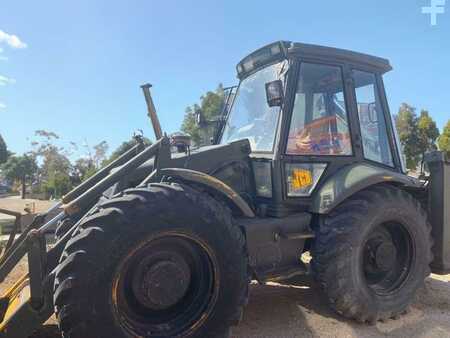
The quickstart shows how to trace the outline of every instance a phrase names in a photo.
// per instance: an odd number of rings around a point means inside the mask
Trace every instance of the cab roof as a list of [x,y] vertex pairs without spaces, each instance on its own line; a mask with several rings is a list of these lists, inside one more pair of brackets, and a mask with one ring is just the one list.
[[343,49],[309,44],[299,43],[291,43],[290,47],[288,50],[289,53],[297,53],[301,55],[323,57],[340,60],[350,63],[359,64],[365,64],[372,67],[377,68],[383,73],[393,70],[388,59],[366,54]]
[[[288,41],[278,41],[267,45],[255,51],[243,59],[237,64],[238,77],[242,78],[251,73],[264,63],[269,63],[278,60],[284,59],[290,56],[298,57],[308,59],[340,62],[368,67],[382,74],[392,70],[389,60],[375,56],[343,49]],[[246,66],[253,61],[254,65],[251,72]]]

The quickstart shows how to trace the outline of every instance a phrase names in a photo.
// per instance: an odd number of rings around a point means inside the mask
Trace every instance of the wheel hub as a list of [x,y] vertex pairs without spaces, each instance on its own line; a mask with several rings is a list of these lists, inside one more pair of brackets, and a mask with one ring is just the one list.
[[168,233],[152,238],[137,247],[122,261],[117,270],[113,285],[112,304],[123,329],[132,337],[170,337],[177,336],[204,321],[209,315],[217,299],[218,289],[215,283],[217,262],[209,254],[208,247],[199,238],[181,233]]
[[375,251],[375,263],[378,268],[382,271],[388,271],[394,266],[396,259],[396,250],[395,246],[391,243],[384,242],[377,247]]
[[185,295],[189,287],[191,276],[190,268],[183,258],[175,254],[171,254],[155,259],[149,258],[150,261],[143,261],[133,283],[133,290],[136,297],[139,302],[146,307],[153,310],[164,310],[178,303]]
[[154,309],[165,309],[175,304],[182,299],[188,289],[190,277],[189,267],[169,261],[163,261],[153,265],[145,275],[142,282],[142,287],[145,294]]
[[405,227],[399,223],[392,222],[381,224],[373,230],[364,246],[363,253],[363,266],[364,276],[369,287],[378,294],[389,294],[400,287],[409,273],[413,257],[413,249],[411,237]]

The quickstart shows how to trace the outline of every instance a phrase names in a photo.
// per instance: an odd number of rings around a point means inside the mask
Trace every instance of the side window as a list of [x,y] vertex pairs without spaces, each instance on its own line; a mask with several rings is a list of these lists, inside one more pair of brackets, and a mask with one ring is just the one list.
[[296,155],[352,155],[352,150],[348,122],[347,111],[344,96],[344,88],[342,72],[340,67],[306,63],[301,63],[300,72],[288,139],[287,154]]
[[380,100],[376,82],[376,78],[374,74],[361,71],[354,70],[353,75],[355,86],[357,104],[358,108],[358,112],[364,155],[367,159],[388,165],[393,167],[393,161],[387,133],[385,115]]

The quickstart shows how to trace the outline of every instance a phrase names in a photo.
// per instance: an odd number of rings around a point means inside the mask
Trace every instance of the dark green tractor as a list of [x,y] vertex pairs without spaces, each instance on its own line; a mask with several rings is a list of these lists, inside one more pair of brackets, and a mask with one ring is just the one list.
[[[200,125],[214,124],[217,128],[211,145],[195,149],[186,135],[163,136],[147,85],[143,89],[158,141],[146,147],[138,136],[133,148],[64,197],[61,205],[64,211],[50,221],[40,215],[17,240],[9,245],[0,263],[0,280],[4,278],[24,255],[28,254],[30,271],[0,300],[2,322],[0,330],[4,337],[27,337],[55,312],[63,337],[226,337],[241,318],[247,301],[250,281],[282,281],[298,275],[312,273],[335,311],[349,318],[371,323],[403,314],[430,272],[444,274],[450,272],[450,167],[442,152],[427,154],[428,176],[418,179],[406,175],[383,84],[383,74],[392,69],[387,60],[344,50],[287,42],[277,42],[255,51],[237,65],[239,87],[230,89],[222,116],[214,121],[207,121],[198,113]],[[46,230],[55,223],[59,223],[56,244],[47,251],[44,236]],[[308,250],[313,258],[308,266],[299,258]]]

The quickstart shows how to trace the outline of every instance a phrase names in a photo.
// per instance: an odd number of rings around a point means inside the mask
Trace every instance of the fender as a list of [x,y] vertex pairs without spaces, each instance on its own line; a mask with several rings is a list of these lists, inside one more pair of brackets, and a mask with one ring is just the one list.
[[339,170],[325,181],[315,193],[313,197],[310,211],[314,213],[323,214],[327,214],[345,200],[357,192],[376,184],[383,183],[388,183],[414,189],[423,188],[418,179],[387,169],[364,163],[362,164],[355,164],[347,166]]
[[174,168],[159,169],[159,176],[168,176],[177,177],[187,181],[193,182],[210,188],[214,191],[218,192],[241,211],[244,216],[250,218],[254,218],[255,216],[254,212],[243,198],[230,187],[226,184],[214,177],[204,173],[197,171],[188,169]]

